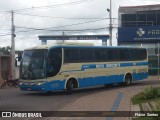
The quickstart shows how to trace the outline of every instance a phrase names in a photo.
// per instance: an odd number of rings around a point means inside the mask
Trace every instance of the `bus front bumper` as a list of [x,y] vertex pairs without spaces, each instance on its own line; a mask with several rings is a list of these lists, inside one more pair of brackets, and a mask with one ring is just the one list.
[[42,85],[31,86],[27,85],[20,85],[19,88],[20,86],[20,90],[31,91],[45,91],[45,87]]
[[20,90],[29,91],[41,91],[45,92],[52,91],[60,90],[64,89],[64,86],[65,82],[63,81],[58,80],[50,82],[45,82],[31,83],[32,82],[24,83],[25,82],[20,83],[19,88],[20,86]]

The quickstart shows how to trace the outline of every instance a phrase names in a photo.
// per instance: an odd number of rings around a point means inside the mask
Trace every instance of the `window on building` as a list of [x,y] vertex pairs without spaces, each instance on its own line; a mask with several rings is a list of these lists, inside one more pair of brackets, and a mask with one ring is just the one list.
[[137,23],[136,22],[137,17],[136,14],[122,14],[122,27],[129,27],[136,26]]
[[147,15],[145,14],[137,14],[137,26],[147,26]]
[[160,10],[158,10],[157,13],[157,25],[160,25]]
[[156,18],[157,20],[156,15],[156,11],[147,11],[147,20],[148,24],[152,26],[155,25],[156,25]]

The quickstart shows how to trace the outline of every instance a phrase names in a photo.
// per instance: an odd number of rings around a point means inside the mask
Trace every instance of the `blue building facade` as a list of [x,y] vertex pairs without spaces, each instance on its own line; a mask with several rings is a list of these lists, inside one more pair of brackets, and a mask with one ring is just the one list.
[[159,60],[160,46],[160,4],[158,5],[154,5],[138,6],[134,6],[120,7],[119,10],[119,14],[118,12],[119,18],[118,37],[118,45],[132,46],[140,46],[145,47],[148,49],[149,59],[149,74],[151,75],[155,75],[159,74],[160,62]]

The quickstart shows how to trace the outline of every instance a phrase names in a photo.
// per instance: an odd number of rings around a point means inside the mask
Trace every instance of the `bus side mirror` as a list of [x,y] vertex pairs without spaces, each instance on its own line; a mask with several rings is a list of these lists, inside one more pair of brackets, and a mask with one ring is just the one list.
[[17,68],[17,60],[15,58],[15,65]]
[[21,61],[22,57],[22,53],[18,53],[18,61]]

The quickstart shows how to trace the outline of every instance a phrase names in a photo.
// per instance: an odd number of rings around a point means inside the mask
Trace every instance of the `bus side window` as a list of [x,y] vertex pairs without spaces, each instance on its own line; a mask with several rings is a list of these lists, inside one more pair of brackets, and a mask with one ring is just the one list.
[[47,61],[47,65],[46,70],[47,77],[52,77],[54,75],[54,71],[53,66],[51,60],[48,59]]
[[119,49],[119,52],[120,60],[125,61],[125,60],[129,60],[130,58],[129,54],[129,50],[125,49]]
[[64,63],[74,63],[78,62],[78,48],[64,48]]
[[94,51],[94,60],[97,62],[105,62],[107,59],[107,54],[106,49],[100,48],[95,48]]
[[53,67],[53,75],[52,73],[53,76],[57,75],[60,70],[62,62],[62,48],[53,48],[49,50],[49,56],[48,54],[49,59],[48,64]]
[[119,54],[118,49],[107,49],[107,60],[110,61],[119,61]]
[[147,50],[143,49],[141,49],[139,55],[140,53],[140,59],[143,60],[147,59]]
[[130,49],[130,59],[133,60],[139,60],[139,50],[137,49]]
[[79,61],[82,62],[93,62],[93,49],[91,48],[79,48]]

